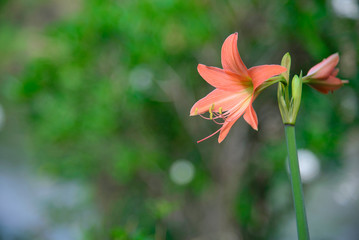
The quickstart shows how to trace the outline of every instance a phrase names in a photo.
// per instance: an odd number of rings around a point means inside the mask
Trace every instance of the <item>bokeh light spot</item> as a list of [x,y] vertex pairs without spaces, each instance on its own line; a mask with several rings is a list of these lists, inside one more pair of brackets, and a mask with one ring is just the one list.
[[138,91],[145,91],[149,89],[152,85],[153,79],[153,74],[151,70],[146,67],[142,66],[137,66],[139,67],[135,67],[130,73],[130,75],[129,77],[130,83],[133,88],[134,89]]
[[187,160],[181,159],[176,161],[171,165],[170,170],[170,177],[173,182],[179,185],[183,185],[187,184],[192,181],[193,177],[194,177],[195,171],[193,164]]
[[[301,178],[303,183],[307,183],[312,181],[319,176],[320,172],[320,164],[319,160],[314,153],[309,150],[305,149],[298,149],[298,158],[300,170]],[[287,157],[287,170],[289,174],[289,162]]]
[[304,183],[313,181],[319,174],[320,172],[320,164],[319,160],[314,153],[308,150],[304,149],[299,149],[298,152],[298,156],[302,181],[304,182]]
[[354,19],[359,19],[359,8],[358,4],[356,0],[332,0],[332,5],[335,12],[338,16]]

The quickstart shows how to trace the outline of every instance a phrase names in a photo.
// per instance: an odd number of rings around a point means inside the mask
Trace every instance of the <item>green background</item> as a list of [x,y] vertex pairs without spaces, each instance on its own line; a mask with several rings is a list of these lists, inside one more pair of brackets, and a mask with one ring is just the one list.
[[[351,2],[358,8],[357,1],[343,1],[339,6],[333,1],[295,1],[275,0],[271,1],[155,0],[79,0],[45,1],[8,0],[0,2],[0,99],[6,119],[1,131],[2,165],[11,164],[17,168],[25,166],[34,176],[46,176],[56,182],[76,182],[86,189],[86,198],[70,210],[56,206],[46,207],[48,216],[45,226],[18,233],[18,239],[52,239],[45,234],[47,230],[73,220],[79,233],[75,239],[154,239],[158,240],[169,239],[246,239],[296,239],[289,181],[286,169],[286,149],[281,121],[276,99],[276,87],[272,86],[256,99],[254,106],[259,118],[259,132],[254,131],[242,120],[238,121],[222,144],[214,137],[199,144],[195,142],[216,130],[218,126],[198,117],[189,117],[189,111],[194,102],[213,89],[198,75],[197,63],[220,67],[220,49],[225,38],[234,32],[238,32],[238,49],[247,67],[264,64],[279,64],[282,56],[289,51],[292,57],[292,73],[307,72],[309,68],[334,52],[340,53],[339,77],[351,81],[333,94],[323,95],[303,85],[303,99],[297,122],[297,147],[309,150],[316,155],[322,172],[313,180],[304,185],[308,214],[309,227],[314,239],[357,239],[358,233],[355,226],[359,221],[358,217],[350,217],[352,212],[358,210],[358,178],[346,179],[359,168],[352,160],[359,145],[358,115],[357,111],[359,83],[358,63],[359,59],[359,13],[350,15],[343,13],[347,2]],[[194,169],[194,178],[187,184],[179,184],[171,178],[170,169],[180,159],[185,159]],[[96,212],[91,222],[80,216],[85,208]],[[346,203],[335,201],[349,191],[349,199]],[[4,237],[7,230],[0,222],[0,231]],[[333,208],[341,214],[339,219]],[[75,193],[71,198],[81,197]]]

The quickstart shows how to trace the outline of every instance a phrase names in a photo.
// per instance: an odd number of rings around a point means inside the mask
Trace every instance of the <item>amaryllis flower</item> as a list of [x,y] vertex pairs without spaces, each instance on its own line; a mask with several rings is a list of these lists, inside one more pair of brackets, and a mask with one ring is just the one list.
[[[238,34],[234,33],[227,37],[222,47],[221,58],[223,69],[203,65],[199,64],[197,69],[200,75],[210,84],[216,88],[206,96],[195,103],[190,112],[190,116],[199,115],[206,119],[212,120],[221,126],[218,130],[209,136],[197,142],[200,142],[220,132],[218,142],[222,142],[235,122],[243,115],[246,122],[256,130],[258,129],[258,123],[257,116],[253,108],[252,103],[262,89],[263,90],[268,79],[283,72],[287,69],[279,65],[266,65],[256,66],[249,69],[244,65],[238,52],[237,45]],[[205,117],[201,114],[209,112],[209,117]]]
[[339,71],[336,67],[339,61],[339,57],[338,53],[335,53],[320,62],[310,69],[307,74],[303,79],[303,82],[309,85],[320,92],[326,94],[335,90],[339,89],[343,84],[348,82],[348,81],[340,79],[336,77]]

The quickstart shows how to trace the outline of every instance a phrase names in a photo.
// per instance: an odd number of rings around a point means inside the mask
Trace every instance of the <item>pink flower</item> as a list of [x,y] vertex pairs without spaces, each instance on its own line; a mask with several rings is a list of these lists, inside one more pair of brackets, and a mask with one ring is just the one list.
[[339,71],[336,67],[339,61],[339,57],[338,53],[335,53],[320,62],[310,69],[307,74],[303,79],[303,82],[309,85],[320,92],[326,94],[335,90],[339,89],[343,84],[348,82],[348,81],[340,79],[336,77]]
[[[246,122],[256,130],[258,129],[258,123],[257,116],[253,108],[252,103],[259,93],[264,88],[258,88],[270,78],[286,71],[286,68],[278,65],[265,65],[257,66],[247,69],[242,61],[237,48],[238,33],[234,33],[227,37],[222,47],[221,58],[223,69],[203,65],[199,64],[197,69],[200,75],[210,84],[216,88],[206,96],[195,103],[190,112],[190,116],[199,115],[206,119],[212,120],[216,123],[222,125],[218,130],[209,136],[197,142],[200,142],[220,132],[218,142],[222,142],[235,122],[243,115]],[[209,119],[201,115],[209,111]]]

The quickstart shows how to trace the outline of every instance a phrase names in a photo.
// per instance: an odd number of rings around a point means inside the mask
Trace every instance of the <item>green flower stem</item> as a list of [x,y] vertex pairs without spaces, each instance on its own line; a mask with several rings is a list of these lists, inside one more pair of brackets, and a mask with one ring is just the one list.
[[304,201],[301,180],[297,152],[295,136],[295,129],[294,125],[286,124],[285,127],[285,131],[289,160],[290,173],[292,189],[294,205],[295,209],[297,225],[298,237],[299,240],[310,240],[307,221]]

